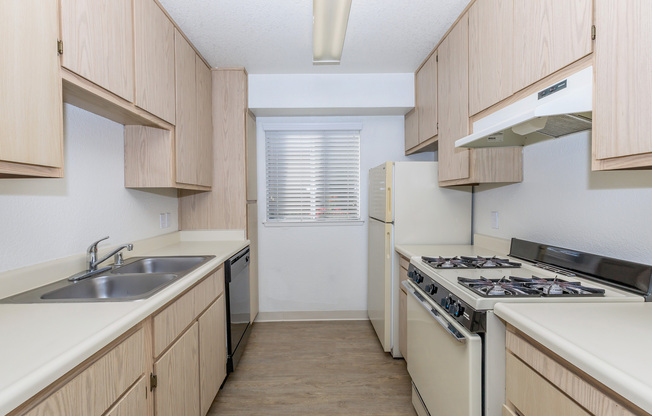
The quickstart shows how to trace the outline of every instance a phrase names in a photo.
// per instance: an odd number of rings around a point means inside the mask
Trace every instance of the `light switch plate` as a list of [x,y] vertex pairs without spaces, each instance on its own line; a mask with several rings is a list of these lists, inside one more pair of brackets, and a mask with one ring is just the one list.
[[491,227],[494,229],[499,229],[499,223],[498,221],[499,215],[498,211],[492,211],[491,214]]

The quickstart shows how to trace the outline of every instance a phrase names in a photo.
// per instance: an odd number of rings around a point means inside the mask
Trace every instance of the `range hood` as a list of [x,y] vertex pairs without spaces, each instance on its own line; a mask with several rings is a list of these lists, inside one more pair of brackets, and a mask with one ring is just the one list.
[[474,133],[455,142],[455,146],[471,148],[520,146],[535,143],[545,139],[555,138],[582,131],[591,129],[592,121],[592,104],[593,72],[592,67],[588,67],[570,76],[566,79],[514,103],[490,115],[479,120],[472,125]]

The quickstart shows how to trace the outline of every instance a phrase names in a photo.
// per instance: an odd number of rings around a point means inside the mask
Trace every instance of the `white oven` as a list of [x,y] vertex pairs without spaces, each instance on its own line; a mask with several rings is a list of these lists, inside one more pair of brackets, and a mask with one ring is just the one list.
[[419,415],[459,415],[480,416],[482,412],[482,341],[480,336],[472,333],[457,323],[448,319],[447,315],[441,307],[422,295],[409,280],[402,283],[408,292],[407,309],[408,368],[413,384],[413,404]]

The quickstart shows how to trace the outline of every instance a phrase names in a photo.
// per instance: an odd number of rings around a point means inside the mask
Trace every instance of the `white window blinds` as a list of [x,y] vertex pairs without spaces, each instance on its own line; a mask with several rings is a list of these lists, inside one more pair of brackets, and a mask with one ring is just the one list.
[[267,222],[313,222],[360,221],[360,138],[359,131],[266,131],[266,186]]

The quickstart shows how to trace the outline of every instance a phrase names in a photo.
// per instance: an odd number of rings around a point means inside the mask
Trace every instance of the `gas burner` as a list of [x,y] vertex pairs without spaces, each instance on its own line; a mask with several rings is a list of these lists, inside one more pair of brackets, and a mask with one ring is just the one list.
[[551,279],[547,279],[534,276],[531,278],[526,278],[510,276],[499,279],[489,279],[482,277],[479,279],[471,279],[462,277],[458,277],[458,282],[481,296],[486,297],[529,296],[604,296],[605,290],[583,286],[580,282],[568,282],[557,278]]
[[461,259],[470,264],[470,267],[481,268],[517,268],[521,266],[521,263],[513,262],[507,259],[499,258],[495,256],[491,257],[484,257],[480,256],[472,257],[468,257],[462,256]]
[[440,257],[432,257],[422,256],[422,260],[434,268],[468,268],[469,266],[463,260],[458,257],[448,258]]

